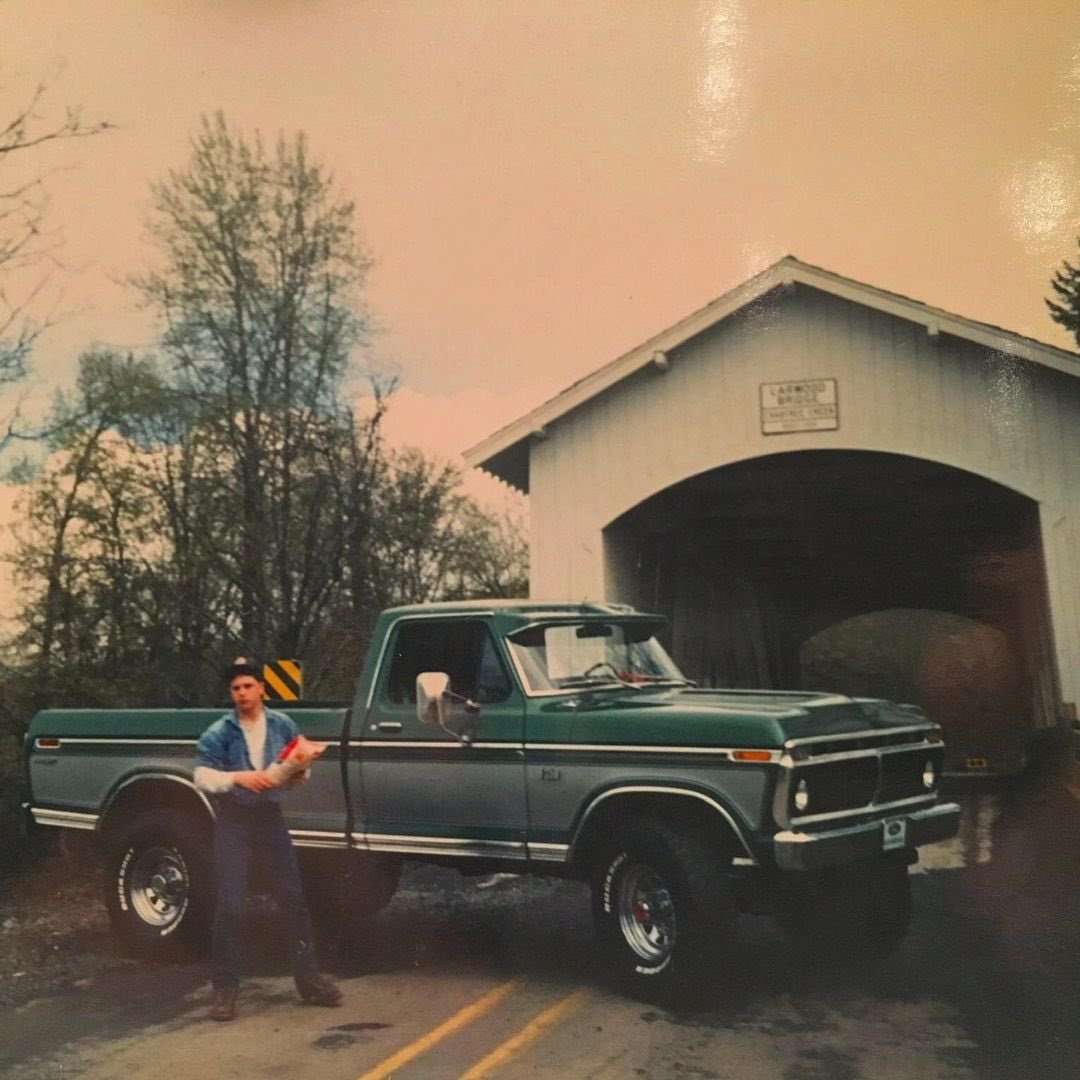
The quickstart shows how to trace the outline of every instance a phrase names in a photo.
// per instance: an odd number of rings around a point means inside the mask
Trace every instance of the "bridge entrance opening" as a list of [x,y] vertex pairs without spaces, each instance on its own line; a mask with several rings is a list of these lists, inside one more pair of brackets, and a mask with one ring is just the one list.
[[1037,735],[1056,732],[1060,713],[1037,503],[1009,489],[962,470],[900,455],[853,451],[817,451],[778,454],[737,463],[695,476],[652,497],[612,523],[604,533],[609,597],[669,616],[667,646],[688,676],[707,686],[818,689],[916,702],[944,725],[953,771],[1006,772],[1021,769]]

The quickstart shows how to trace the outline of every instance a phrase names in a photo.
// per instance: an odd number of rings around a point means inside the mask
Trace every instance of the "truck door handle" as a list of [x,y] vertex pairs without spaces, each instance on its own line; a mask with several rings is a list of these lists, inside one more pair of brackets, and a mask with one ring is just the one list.
[[402,729],[402,722],[383,721],[378,723],[377,726],[380,731],[389,732],[400,732]]

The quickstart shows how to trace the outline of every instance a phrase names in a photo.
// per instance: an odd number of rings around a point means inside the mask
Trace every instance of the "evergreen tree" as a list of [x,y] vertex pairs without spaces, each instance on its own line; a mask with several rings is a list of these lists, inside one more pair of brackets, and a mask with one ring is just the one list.
[[1080,345],[1080,265],[1075,266],[1065,260],[1060,268],[1055,272],[1050,284],[1057,297],[1057,301],[1047,298],[1046,302],[1051,318],[1071,333]]

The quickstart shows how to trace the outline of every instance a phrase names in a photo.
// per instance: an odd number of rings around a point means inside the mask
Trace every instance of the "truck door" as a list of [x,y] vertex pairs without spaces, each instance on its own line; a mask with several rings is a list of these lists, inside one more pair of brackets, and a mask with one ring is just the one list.
[[[359,755],[367,841],[371,849],[421,854],[443,853],[456,857],[525,858],[526,814],[524,759],[524,701],[488,624],[482,618],[403,618],[391,631],[365,719]],[[473,741],[466,744],[437,727],[421,724],[416,715],[416,676],[429,670],[449,674],[452,691],[481,704]]]

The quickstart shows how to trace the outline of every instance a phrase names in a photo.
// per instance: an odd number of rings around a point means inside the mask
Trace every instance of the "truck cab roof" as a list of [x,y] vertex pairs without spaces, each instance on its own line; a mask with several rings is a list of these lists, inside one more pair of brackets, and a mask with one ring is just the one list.
[[[525,599],[489,599],[479,600],[445,601],[401,606],[386,609],[384,615],[395,617],[414,615],[453,614],[486,614],[519,615],[535,618],[613,617],[644,614],[627,605],[594,601],[544,601]],[[651,614],[649,618],[662,618]]]

